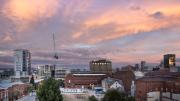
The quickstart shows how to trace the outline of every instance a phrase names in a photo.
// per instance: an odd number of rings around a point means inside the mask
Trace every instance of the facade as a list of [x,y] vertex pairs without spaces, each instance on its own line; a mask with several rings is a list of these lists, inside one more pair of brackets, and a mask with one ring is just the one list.
[[176,65],[176,63],[175,54],[168,54],[164,55],[164,68],[169,68],[177,66]]
[[135,70],[140,70],[139,65],[140,64],[135,64],[135,66],[133,66],[137,69]]
[[146,61],[141,61],[141,69],[142,71],[146,70]]
[[64,83],[65,81],[65,87],[68,88],[90,88],[101,86],[101,80],[105,78],[107,75],[105,74],[68,74],[66,77]]
[[7,79],[11,78],[9,77],[12,76],[14,75],[14,69],[12,68],[0,68],[0,80]]
[[28,76],[23,76],[19,77],[13,76],[11,78],[11,82],[18,82],[29,83],[30,77]]
[[66,75],[70,73],[71,72],[67,69],[62,69],[64,68],[60,69],[57,69],[56,67],[55,74],[55,78],[62,79],[64,79]]
[[90,67],[90,71],[94,72],[105,73],[111,73],[112,71],[112,62],[108,60],[104,59],[99,59],[101,60],[93,61],[92,61],[89,63]]
[[102,80],[109,77],[115,79],[115,80],[119,80],[122,81],[124,88],[125,93],[130,94],[131,92],[131,84],[132,82],[135,78],[133,71],[120,71],[113,73],[109,74],[103,73],[105,74],[101,73],[102,74],[92,73],[76,74],[68,74],[65,78],[64,82],[65,84],[65,88],[91,88],[93,89],[95,87],[101,87],[102,85]]
[[37,66],[38,70],[38,75],[44,77],[52,77],[53,74],[54,76],[55,71],[54,73],[55,69],[55,66],[53,65],[39,65]]
[[[168,101],[177,101],[180,99],[175,95],[180,95],[180,73],[176,72],[177,73],[173,72],[173,73],[171,72],[160,71],[156,72],[148,73],[146,76],[136,80],[136,96],[136,101]],[[166,96],[162,95],[166,93],[170,94],[168,95],[165,97]]]
[[0,101],[13,101],[18,99],[19,98],[23,97],[23,96],[28,94],[28,89],[30,86],[29,84],[25,84],[21,82],[14,82],[12,83],[8,82],[4,82],[2,83],[1,81],[0,86]]
[[28,50],[22,49],[18,49],[14,51],[14,57],[15,71],[14,69],[16,76],[20,76],[18,77],[22,76],[31,75],[31,54]]
[[110,89],[117,89],[122,92],[124,92],[124,86],[122,80],[120,80],[108,77],[108,78],[103,79],[102,81],[102,85],[103,89],[105,92]]
[[124,89],[125,93],[130,95],[131,91],[131,85],[133,80],[135,80],[135,76],[132,70],[122,70],[124,71],[120,71],[112,74],[111,78],[116,78],[114,79],[122,80],[124,87]]

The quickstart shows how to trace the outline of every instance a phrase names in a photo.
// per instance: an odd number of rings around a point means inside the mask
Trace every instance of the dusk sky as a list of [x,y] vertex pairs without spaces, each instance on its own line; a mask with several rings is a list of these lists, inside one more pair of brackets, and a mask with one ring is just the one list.
[[177,62],[180,61],[180,0],[0,0],[0,67],[13,67],[13,50],[21,48],[30,50],[32,54],[32,60],[33,64],[48,64],[53,62],[53,33],[55,34],[56,44],[56,49],[60,57],[59,64],[66,65],[74,64],[83,65],[87,65],[89,61],[97,57],[106,58],[112,60],[113,63],[122,64],[130,64],[139,63],[142,59],[149,63],[160,63],[164,54],[171,53],[176,54]]

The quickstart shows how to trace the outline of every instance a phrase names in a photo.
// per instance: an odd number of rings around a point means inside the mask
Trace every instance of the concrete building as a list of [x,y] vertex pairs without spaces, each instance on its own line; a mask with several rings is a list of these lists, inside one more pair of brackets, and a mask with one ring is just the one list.
[[94,60],[89,63],[90,67],[90,71],[94,72],[103,73],[111,73],[112,71],[112,62],[108,60],[104,59],[101,59],[96,61]]
[[22,49],[16,49],[18,50],[14,50],[14,61],[15,67],[14,72],[15,70],[15,75],[19,77],[22,76],[31,75],[31,54],[28,50]]
[[46,65],[39,65],[37,66],[38,70],[38,75],[44,77],[53,77],[51,76],[55,75],[55,66],[53,65],[48,64]]
[[164,68],[169,68],[177,66],[176,65],[176,61],[175,57],[176,59],[175,54],[167,54],[165,55],[164,56]]
[[9,77],[12,76],[14,75],[14,69],[12,68],[0,68],[0,80],[7,79],[11,78]]
[[70,70],[66,68],[56,68],[55,73],[55,78],[64,80],[65,76],[69,74],[70,72]]

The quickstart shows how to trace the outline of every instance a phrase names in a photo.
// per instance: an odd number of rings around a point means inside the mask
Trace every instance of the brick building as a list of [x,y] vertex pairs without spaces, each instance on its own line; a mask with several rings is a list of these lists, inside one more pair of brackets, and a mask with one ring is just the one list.
[[65,87],[72,88],[81,88],[83,87],[88,88],[93,86],[97,86],[101,85],[101,80],[106,77],[108,76],[105,74],[68,74],[65,79]]
[[[163,101],[175,101],[180,100],[179,98],[173,98],[173,95],[180,94],[180,73],[176,72],[176,73],[167,72],[163,71],[164,72],[160,71],[157,71],[159,72],[153,72],[146,74],[146,76],[137,80],[136,81],[136,101],[147,101],[148,97],[149,99],[148,93],[153,92],[158,92],[159,94],[158,100]],[[165,97],[163,95],[162,97],[163,93],[167,93],[167,92],[169,93],[169,97]]]
[[24,95],[27,95],[28,93],[28,89],[30,85],[29,84],[25,84],[20,82],[15,82],[13,83],[4,83],[2,84],[1,82],[0,87],[0,101],[6,100],[10,101],[14,101],[15,99],[20,98]]
[[101,86],[101,81],[106,78],[110,77],[118,80],[122,80],[122,81],[124,85],[125,92],[129,94],[131,90],[131,86],[132,80],[136,79],[135,78],[134,73],[131,71],[120,71],[110,74],[93,74],[95,73],[91,74],[70,74],[65,77],[65,87],[68,88],[89,88]]

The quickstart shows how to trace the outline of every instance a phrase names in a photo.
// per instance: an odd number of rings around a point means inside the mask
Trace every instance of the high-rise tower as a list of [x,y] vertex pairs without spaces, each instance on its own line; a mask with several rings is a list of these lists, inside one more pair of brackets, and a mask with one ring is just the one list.
[[169,68],[177,66],[176,65],[175,54],[167,54],[165,55],[164,56],[164,68]]
[[18,50],[14,50],[14,58],[15,70],[14,68],[16,76],[24,76],[31,75],[31,54],[28,50],[22,49],[16,49]]

